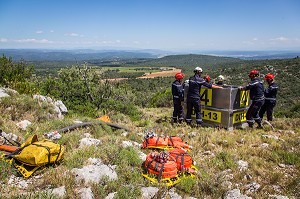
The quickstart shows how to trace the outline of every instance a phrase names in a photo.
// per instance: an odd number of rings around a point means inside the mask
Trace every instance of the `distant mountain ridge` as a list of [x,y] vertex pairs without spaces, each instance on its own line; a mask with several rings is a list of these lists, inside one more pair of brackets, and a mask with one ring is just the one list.
[[0,49],[0,53],[8,57],[12,57],[15,60],[19,60],[23,59],[27,61],[76,61],[101,60],[123,59],[140,58],[157,58],[161,55],[153,52],[141,51],[132,51],[122,50],[118,51],[114,50],[91,50],[87,49],[73,50],[52,50],[44,49],[46,50],[24,49]]
[[0,49],[0,54],[8,57],[12,57],[14,60],[39,61],[77,61],[100,60],[111,60],[118,59],[116,60],[128,59],[141,58],[154,59],[172,55],[187,55],[191,54],[202,55],[208,55],[222,57],[229,57],[243,59],[248,60],[277,59],[294,58],[300,56],[300,51],[188,51],[176,52],[159,50],[153,49],[131,50],[104,50],[82,49],[67,50],[43,49]]
[[204,54],[218,56],[231,57],[243,59],[248,60],[253,60],[272,59],[282,59],[299,57],[300,55],[300,50],[298,51],[208,51]]

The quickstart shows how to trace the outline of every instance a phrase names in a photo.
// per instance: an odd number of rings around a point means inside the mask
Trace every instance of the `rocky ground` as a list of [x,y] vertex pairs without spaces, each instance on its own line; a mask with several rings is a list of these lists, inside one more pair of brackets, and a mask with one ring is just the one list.
[[[207,127],[191,127],[184,124],[172,125],[169,121],[170,109],[144,109],[144,117],[146,122],[134,123],[122,114],[110,115],[111,122],[131,129],[131,131],[112,128],[108,125],[94,125],[76,129],[61,134],[53,141],[64,145],[66,150],[62,164],[42,168],[29,178],[25,179],[17,174],[16,170],[4,161],[0,163],[1,172],[0,177],[1,194],[0,198],[130,198],[221,198],[227,199],[234,198],[275,198],[280,199],[291,198],[299,198],[300,182],[299,168],[300,164],[300,152],[299,119],[275,118],[273,126],[265,125],[263,129],[236,129],[232,131]],[[159,135],[176,135],[182,137],[187,143],[193,147],[190,153],[198,170],[194,179],[184,179],[179,183],[171,187],[152,183],[143,177],[141,166],[147,154],[153,150],[141,149],[145,132],[150,129]],[[31,98],[34,103],[30,109],[24,109],[16,104],[0,101],[0,108],[1,114],[0,125],[7,138],[22,142],[30,135],[37,134],[40,139],[48,138],[49,132],[59,128],[93,119],[69,115],[57,111],[62,109],[52,104],[53,109],[49,110],[49,114],[37,113],[36,109],[43,106],[42,101],[51,104],[55,100],[45,99],[40,96]],[[17,101],[23,96],[12,96],[13,101]],[[14,109],[15,117],[11,115]],[[1,142],[6,143],[2,138]]]

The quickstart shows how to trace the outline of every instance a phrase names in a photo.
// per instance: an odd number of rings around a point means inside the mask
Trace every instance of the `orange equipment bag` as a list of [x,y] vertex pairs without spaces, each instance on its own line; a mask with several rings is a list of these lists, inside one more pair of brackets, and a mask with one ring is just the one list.
[[184,142],[183,142],[182,138],[181,138],[177,136],[169,136],[171,137],[167,137],[169,138],[168,145],[170,146],[174,146],[176,148],[183,148],[187,149],[191,148],[189,145]]
[[168,146],[168,142],[169,142],[168,138],[159,137],[156,136],[154,137],[145,138],[144,142],[143,140],[142,148],[145,148],[150,147],[148,148],[155,147],[163,147]]
[[161,178],[173,178],[177,176],[177,165],[175,161],[169,154],[167,151],[164,151],[159,153],[157,152],[152,152],[148,154],[145,161],[143,165],[145,171],[149,173],[154,174],[158,176],[158,182],[159,182]]
[[187,171],[190,173],[194,173],[195,171],[191,167],[193,163],[193,161],[192,157],[188,154],[186,150],[177,148],[173,148],[175,149],[169,149],[168,151],[170,156],[174,158],[177,164],[177,169],[182,172]]
[[181,138],[177,136],[170,136],[162,137],[156,136],[152,136],[150,137],[145,137],[144,142],[143,140],[142,148],[175,148],[183,148],[187,149],[191,148],[189,145],[183,142],[182,138]]

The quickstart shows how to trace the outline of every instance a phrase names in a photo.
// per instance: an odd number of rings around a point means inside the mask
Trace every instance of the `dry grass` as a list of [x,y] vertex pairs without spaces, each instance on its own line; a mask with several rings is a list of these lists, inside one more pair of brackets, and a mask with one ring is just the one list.
[[[182,196],[193,196],[199,198],[220,198],[228,189],[239,188],[243,194],[256,198],[267,198],[267,194],[276,194],[299,198],[300,164],[300,138],[299,133],[300,119],[288,119],[276,118],[274,122],[275,131],[268,127],[264,129],[242,130],[236,129],[230,132],[224,129],[206,128],[196,128],[185,125],[172,125],[170,121],[172,108],[156,109],[143,109],[143,122],[131,122],[129,118],[124,115],[111,113],[112,122],[133,130],[124,137],[122,130],[114,130],[107,126],[94,126],[65,133],[58,142],[66,146],[65,159],[58,167],[46,167],[35,174],[43,176],[33,181],[24,191],[16,187],[8,186],[8,179],[16,172],[6,163],[0,163],[1,174],[0,179],[2,185],[0,198],[22,198],[19,193],[38,193],[32,197],[54,198],[51,194],[43,194],[43,190],[62,186],[66,186],[66,198],[78,198],[77,189],[85,186],[83,182],[75,183],[75,177],[69,172],[73,168],[81,168],[89,157],[99,158],[106,164],[117,165],[118,181],[104,181],[100,184],[91,184],[95,198],[103,198],[112,192],[118,192],[116,198],[121,198],[127,195],[130,198],[141,198],[140,188],[144,186],[154,186],[141,176],[140,162],[137,158],[135,150],[121,148],[122,140],[129,140],[142,143],[143,139],[143,133],[147,130],[153,130],[160,135],[179,135],[190,145],[194,147],[190,152],[199,170],[194,180],[185,179],[174,187],[176,192]],[[0,126],[6,132],[12,132],[25,138],[30,135],[36,133],[41,137],[43,133],[69,125],[73,120],[78,119],[88,120],[88,118],[80,118],[68,115],[63,121],[57,120],[50,121],[36,118],[41,118],[41,113],[28,110],[20,109],[16,115],[18,120],[14,120],[7,115],[11,113],[6,107],[0,106],[1,115]],[[103,144],[99,147],[78,148],[80,139],[84,137],[85,132],[91,134],[93,138],[100,139]],[[23,111],[33,122],[32,126],[25,131],[20,131],[14,124],[21,119],[27,119],[19,113]],[[246,185],[253,182],[259,183],[260,187],[256,192],[247,192]],[[248,169],[241,171],[236,163],[240,160],[248,162]],[[160,185],[157,197],[164,196],[168,189]],[[144,153],[151,151],[145,149]]]

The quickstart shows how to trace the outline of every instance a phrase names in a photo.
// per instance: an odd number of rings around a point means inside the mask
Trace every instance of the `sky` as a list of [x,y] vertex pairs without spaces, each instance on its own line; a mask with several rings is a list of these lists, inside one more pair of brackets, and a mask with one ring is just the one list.
[[0,0],[0,49],[17,48],[48,49],[153,49],[178,51],[209,50],[300,50],[300,0],[294,0]]

